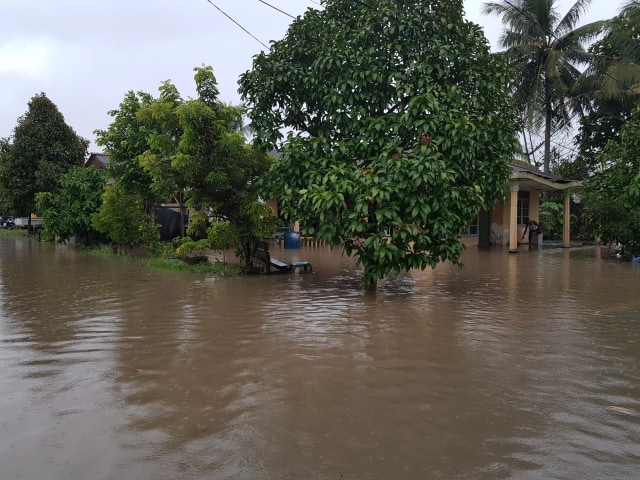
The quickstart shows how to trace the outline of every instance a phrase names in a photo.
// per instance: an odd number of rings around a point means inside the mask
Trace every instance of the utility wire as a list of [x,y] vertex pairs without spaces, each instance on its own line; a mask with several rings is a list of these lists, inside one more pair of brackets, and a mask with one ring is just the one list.
[[[259,43],[267,49],[269,49],[269,47],[250,32],[238,22],[210,0],[206,0],[209,3],[250,36]],[[258,0],[259,2],[264,4],[277,11],[291,18],[291,19],[295,19],[296,17],[279,8],[264,0]],[[313,0],[308,0],[320,6],[321,4]]]
[[213,6],[230,20],[239,27],[246,33],[259,43],[264,46],[268,51],[269,47],[266,45],[240,24],[225,12],[216,5],[210,0],[205,0]]
[[295,19],[295,17],[284,11],[279,8],[278,8],[263,0],[258,0],[259,2],[264,4],[285,15],[293,19]]

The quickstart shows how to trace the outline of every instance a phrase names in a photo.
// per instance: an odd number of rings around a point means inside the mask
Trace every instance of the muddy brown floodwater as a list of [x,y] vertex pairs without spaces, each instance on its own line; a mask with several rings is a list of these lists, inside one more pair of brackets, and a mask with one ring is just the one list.
[[465,269],[460,271],[448,265],[383,280],[374,294],[358,287],[360,272],[351,260],[325,247],[272,248],[276,259],[312,261],[314,273],[226,278],[148,270],[132,262],[92,256],[48,243],[2,237],[0,249],[0,479],[58,480],[199,479],[639,479],[640,471],[640,266],[603,259],[597,249],[526,249],[515,255],[498,248],[484,251],[472,248],[464,254]]

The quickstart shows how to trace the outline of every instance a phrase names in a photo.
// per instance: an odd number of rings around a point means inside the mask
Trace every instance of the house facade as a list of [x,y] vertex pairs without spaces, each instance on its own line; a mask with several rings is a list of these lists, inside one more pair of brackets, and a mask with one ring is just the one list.
[[[539,222],[539,213],[540,199],[545,192],[564,192],[562,247],[570,247],[570,211],[571,193],[582,186],[581,182],[566,180],[556,176],[540,172],[530,167],[514,163],[508,163],[512,171],[509,184],[508,200],[504,203],[496,204],[489,212],[482,212],[478,215],[477,224],[472,226],[469,234],[462,237],[463,242],[467,245],[497,245],[508,246],[509,252],[517,253],[519,243],[528,243],[528,238],[520,239],[525,228],[524,224],[526,217]],[[542,242],[543,234],[533,241]]]
[[[506,202],[494,205],[490,211],[482,211],[470,226],[468,231],[461,237],[461,241],[467,246],[484,246],[495,245],[508,247],[510,252],[517,253],[519,243],[528,243],[528,238],[520,240],[525,227],[524,223],[526,217],[539,222],[540,200],[544,192],[564,191],[563,226],[562,247],[570,247],[570,195],[573,191],[582,187],[581,182],[565,180],[560,177],[543,173],[533,168],[515,163],[507,163],[511,169],[511,175],[508,187],[508,198]],[[266,202],[276,216],[280,214],[279,207],[277,200],[273,199]],[[535,236],[537,242],[542,242],[543,235]]]

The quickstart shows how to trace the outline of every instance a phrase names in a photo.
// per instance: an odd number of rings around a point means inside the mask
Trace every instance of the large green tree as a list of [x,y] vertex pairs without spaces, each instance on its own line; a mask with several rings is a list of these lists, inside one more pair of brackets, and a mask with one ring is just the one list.
[[447,260],[458,263],[464,248],[458,237],[479,210],[502,198],[509,173],[504,160],[511,159],[516,147],[517,118],[507,96],[512,77],[506,65],[491,53],[480,27],[463,19],[462,1],[326,0],[322,11],[311,9],[292,23],[284,39],[272,44],[269,52],[255,56],[252,69],[240,77],[240,92],[249,106],[250,125],[256,136],[256,142],[266,148],[279,148],[283,155],[274,163],[265,190],[278,197],[289,218],[300,220],[306,230],[333,245],[339,244],[364,267],[363,284],[373,287],[385,274],[416,268],[422,269]]
[[12,137],[4,140],[0,153],[0,191],[8,210],[15,215],[28,216],[35,211],[35,193],[40,192],[57,192],[60,187],[61,178],[70,168],[83,164],[87,151],[88,141],[77,135],[73,129],[65,123],[64,117],[53,102],[42,93],[30,99],[27,112],[19,118]]
[[555,173],[565,178],[584,179],[602,167],[602,159],[601,154],[608,142],[619,138],[619,132],[621,127],[625,122],[630,113],[620,112],[616,114],[599,109],[595,110],[581,118],[579,130],[575,137],[574,142],[577,148],[577,154],[569,160],[562,163],[554,169]]
[[543,168],[545,173],[549,173],[552,153],[551,140],[554,134],[569,127],[580,104],[574,97],[574,88],[582,73],[580,67],[589,63],[593,57],[585,47],[600,34],[606,22],[600,21],[578,26],[581,17],[586,11],[592,0],[577,0],[569,9],[565,15],[561,15],[558,10],[559,0],[501,0],[484,4],[483,9],[484,14],[495,14],[501,18],[505,29],[498,42],[503,50],[499,53],[513,69],[518,78],[513,90],[513,100],[520,110],[527,132],[543,130],[544,146]]
[[[254,179],[267,171],[269,165],[267,155],[262,151],[247,144],[242,128],[243,108],[225,104],[218,99],[219,92],[213,70],[210,66],[196,67],[194,77],[198,94],[196,99],[183,100],[175,86],[166,80],[160,88],[160,96],[136,114],[147,130],[147,149],[138,157],[140,164],[151,178],[151,188],[159,198],[173,198],[179,206],[201,207],[210,217],[229,221],[242,233],[238,239],[242,243],[243,257],[247,262],[251,261],[251,242],[264,234],[263,221],[268,212],[258,200]],[[263,213],[256,217],[256,209]]]

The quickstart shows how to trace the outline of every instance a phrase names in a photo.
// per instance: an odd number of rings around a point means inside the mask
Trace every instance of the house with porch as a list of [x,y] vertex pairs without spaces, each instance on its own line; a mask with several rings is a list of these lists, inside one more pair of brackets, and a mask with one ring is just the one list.
[[[540,200],[545,192],[564,192],[562,247],[570,247],[570,210],[571,194],[577,189],[582,188],[582,183],[578,181],[566,180],[554,175],[543,173],[523,163],[510,162],[511,174],[509,184],[504,188],[508,188],[508,196],[506,202],[494,205],[490,211],[481,211],[466,233],[461,236],[461,241],[467,246],[508,246],[509,252],[517,253],[519,243],[528,243],[528,238],[521,240],[525,226],[524,224],[526,217],[539,222],[540,207]],[[280,214],[279,205],[277,199],[272,199],[265,202],[276,216]],[[544,234],[534,237],[537,244],[542,242]]]
[[[508,198],[505,203],[497,204],[489,211],[480,212],[476,224],[471,226],[469,234],[461,238],[466,245],[499,245],[508,246],[509,252],[517,253],[519,243],[527,243],[528,239],[520,240],[525,227],[524,223],[526,217],[539,222],[539,213],[540,199],[545,192],[564,192],[562,247],[570,247],[570,211],[571,193],[582,187],[582,183],[578,181],[565,180],[560,177],[543,173],[531,167],[517,163],[507,163],[512,170],[508,188]],[[543,235],[539,235],[534,241],[541,243]]]
[[[508,186],[508,196],[506,202],[497,204],[489,211],[481,211],[466,233],[460,236],[461,241],[467,246],[487,246],[491,245],[508,246],[509,252],[517,253],[519,243],[528,243],[528,238],[520,240],[525,227],[524,222],[527,217],[539,223],[540,201],[545,192],[564,192],[562,247],[570,247],[570,210],[571,194],[582,187],[582,182],[573,180],[566,180],[561,177],[541,172],[524,162],[506,162],[511,170],[510,180]],[[280,216],[279,202],[276,198],[264,201],[276,216]],[[293,221],[289,227],[297,231],[301,228],[297,221]],[[268,153],[274,157],[279,158],[282,154],[275,150]],[[541,243],[545,233],[534,237],[537,243]]]

